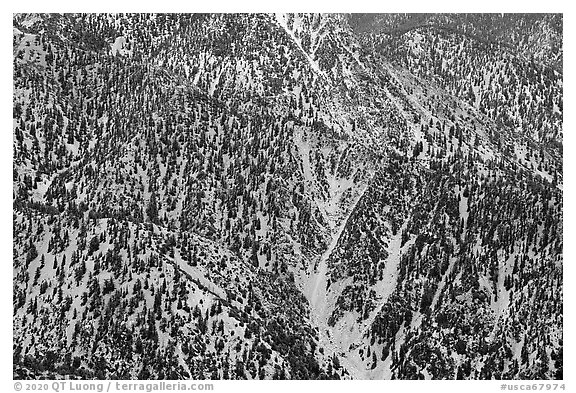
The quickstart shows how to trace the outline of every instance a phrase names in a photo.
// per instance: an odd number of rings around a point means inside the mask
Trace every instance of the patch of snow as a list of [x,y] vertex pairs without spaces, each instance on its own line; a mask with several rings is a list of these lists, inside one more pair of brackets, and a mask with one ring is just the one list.
[[115,56],[119,54],[122,55],[130,55],[132,51],[125,49],[126,42],[126,38],[123,36],[121,36],[116,38],[114,43],[111,46],[111,54]]
[[288,28],[287,23],[286,15],[281,13],[276,13],[275,15],[276,23],[284,29],[301,51],[314,71],[321,76],[326,77],[325,73],[322,71],[316,61],[306,52],[302,46],[301,42],[295,35],[293,31]]

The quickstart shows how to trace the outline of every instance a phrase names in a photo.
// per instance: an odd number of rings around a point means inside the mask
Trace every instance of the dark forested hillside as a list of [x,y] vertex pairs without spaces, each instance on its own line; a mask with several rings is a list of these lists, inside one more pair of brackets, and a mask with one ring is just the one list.
[[225,14],[18,14],[13,17],[13,280],[14,378],[200,379],[562,379],[563,367],[563,181],[562,148],[563,95],[561,15]]

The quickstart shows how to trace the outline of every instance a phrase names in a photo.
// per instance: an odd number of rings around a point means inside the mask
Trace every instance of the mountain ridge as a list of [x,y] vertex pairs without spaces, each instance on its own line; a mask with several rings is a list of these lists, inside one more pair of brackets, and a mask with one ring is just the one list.
[[[103,378],[249,378],[402,378],[557,378],[562,372],[562,75],[532,66],[526,71],[515,58],[430,29],[427,36],[356,35],[347,15],[126,15],[14,16],[14,374],[34,378],[66,375]],[[475,62],[498,66],[480,68],[492,82],[467,86],[468,67]],[[437,60],[440,52],[448,61],[465,52],[466,58],[452,68]],[[513,106],[501,100],[504,95],[515,97]],[[118,322],[129,318],[137,322],[124,326]],[[540,117],[536,108],[552,107]],[[49,318],[52,311],[61,316],[60,322]],[[95,344],[105,336],[113,337],[103,345]],[[83,328],[78,315],[92,327]],[[40,341],[59,343],[46,348]]]

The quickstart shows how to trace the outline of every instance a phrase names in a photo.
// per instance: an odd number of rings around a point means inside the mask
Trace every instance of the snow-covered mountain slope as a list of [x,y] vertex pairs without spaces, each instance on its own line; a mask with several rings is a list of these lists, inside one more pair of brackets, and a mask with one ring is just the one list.
[[[377,378],[545,378],[562,377],[562,75],[536,62],[526,63],[512,53],[480,42],[482,28],[472,35],[427,24],[394,31],[375,29],[359,32],[357,20],[348,15],[198,15],[14,15],[14,372],[17,377],[182,378]],[[532,29],[517,29],[520,42],[541,42]]]

